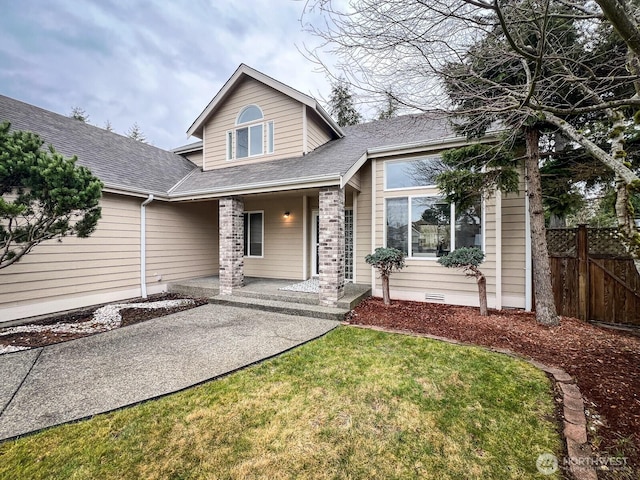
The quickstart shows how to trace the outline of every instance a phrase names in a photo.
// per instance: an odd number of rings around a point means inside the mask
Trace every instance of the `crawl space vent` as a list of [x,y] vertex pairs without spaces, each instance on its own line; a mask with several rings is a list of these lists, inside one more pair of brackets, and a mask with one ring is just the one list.
[[430,301],[436,302],[436,301],[440,302],[444,302],[445,298],[444,294],[436,293],[426,293],[425,296],[425,300]]

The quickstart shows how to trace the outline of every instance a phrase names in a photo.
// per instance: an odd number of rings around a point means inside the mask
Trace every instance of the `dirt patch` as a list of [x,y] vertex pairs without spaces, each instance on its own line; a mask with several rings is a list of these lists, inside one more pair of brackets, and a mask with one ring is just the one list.
[[[19,347],[39,347],[96,334],[102,332],[87,332],[79,333],[43,331],[39,332],[16,333],[0,336],[0,345]],[[118,328],[142,322],[147,320],[190,309],[206,304],[208,300],[195,298],[193,304],[170,307],[164,307],[152,309],[132,308],[125,308],[120,311],[122,321]],[[52,325],[58,323],[65,323],[70,324],[86,322],[91,320],[97,307],[49,317],[29,323],[29,325]],[[131,303],[144,303],[191,298],[183,295],[167,293],[163,294],[151,295],[144,299],[140,298],[118,303],[122,304]],[[0,332],[4,329],[0,328]]]
[[[574,377],[585,399],[587,418],[589,422],[589,441],[595,454],[601,457],[627,457],[627,465],[640,473],[640,337],[629,333],[598,327],[573,318],[564,317],[558,327],[547,327],[536,323],[534,314],[518,311],[492,311],[488,317],[481,317],[475,308],[416,302],[396,302],[387,308],[379,298],[371,298],[361,303],[348,317],[349,323],[374,326],[440,336],[473,344],[510,350],[518,354],[564,370]],[[612,472],[599,471],[600,478],[623,478]]]

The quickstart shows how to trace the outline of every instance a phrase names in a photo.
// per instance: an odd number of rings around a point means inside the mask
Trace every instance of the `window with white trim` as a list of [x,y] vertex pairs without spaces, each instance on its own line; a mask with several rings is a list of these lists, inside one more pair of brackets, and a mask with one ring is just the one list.
[[445,255],[451,251],[451,247],[458,248],[465,246],[470,247],[476,246],[482,248],[482,203],[479,197],[468,210],[457,210],[455,205],[448,204],[441,197],[433,196],[410,196],[406,197],[387,198],[385,201],[386,221],[385,237],[387,246],[403,251],[410,258],[435,258]]
[[443,171],[443,165],[439,155],[432,155],[430,156],[399,160],[392,160],[384,162],[384,189],[389,190],[411,188],[435,186],[435,176]]
[[264,237],[264,215],[262,211],[257,211],[253,212],[244,212],[244,257],[263,257]]
[[240,110],[236,120],[236,128],[226,132],[226,156],[227,160],[239,159],[253,157],[263,155],[266,153],[273,153],[274,149],[274,121],[264,123],[264,114],[258,105],[249,105]]

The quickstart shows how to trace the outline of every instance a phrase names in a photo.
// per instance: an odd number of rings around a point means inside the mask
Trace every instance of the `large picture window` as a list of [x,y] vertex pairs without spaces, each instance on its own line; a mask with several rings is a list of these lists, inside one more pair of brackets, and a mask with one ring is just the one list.
[[249,105],[241,110],[236,120],[237,129],[227,132],[227,141],[226,139],[227,150],[226,154],[227,160],[239,159],[263,155],[266,153],[273,153],[274,149],[274,126],[273,121],[268,121],[265,126],[263,111],[256,105]]
[[386,246],[402,250],[409,258],[435,258],[445,255],[451,251],[453,245],[457,248],[465,246],[473,246],[482,247],[482,208],[480,198],[469,209],[459,211],[439,197],[431,196],[413,196],[386,199]]
[[244,212],[244,257],[263,257],[264,231],[264,223],[263,212]]
[[439,156],[424,157],[395,161],[386,161],[384,165],[385,181],[385,190],[434,186],[436,176],[443,171],[443,165]]

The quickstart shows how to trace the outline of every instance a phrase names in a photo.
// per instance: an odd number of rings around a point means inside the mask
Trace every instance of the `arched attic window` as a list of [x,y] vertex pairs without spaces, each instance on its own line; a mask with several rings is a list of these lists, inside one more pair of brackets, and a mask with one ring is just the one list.
[[274,130],[273,120],[266,123],[266,139],[265,136],[265,129],[264,114],[258,105],[249,105],[242,108],[239,112],[236,119],[236,129],[227,132],[227,160],[238,159],[256,156],[273,153],[274,149],[274,142],[273,138]]
[[264,118],[262,111],[258,106],[254,105],[250,105],[243,108],[240,112],[237,118],[236,125],[261,120]]

